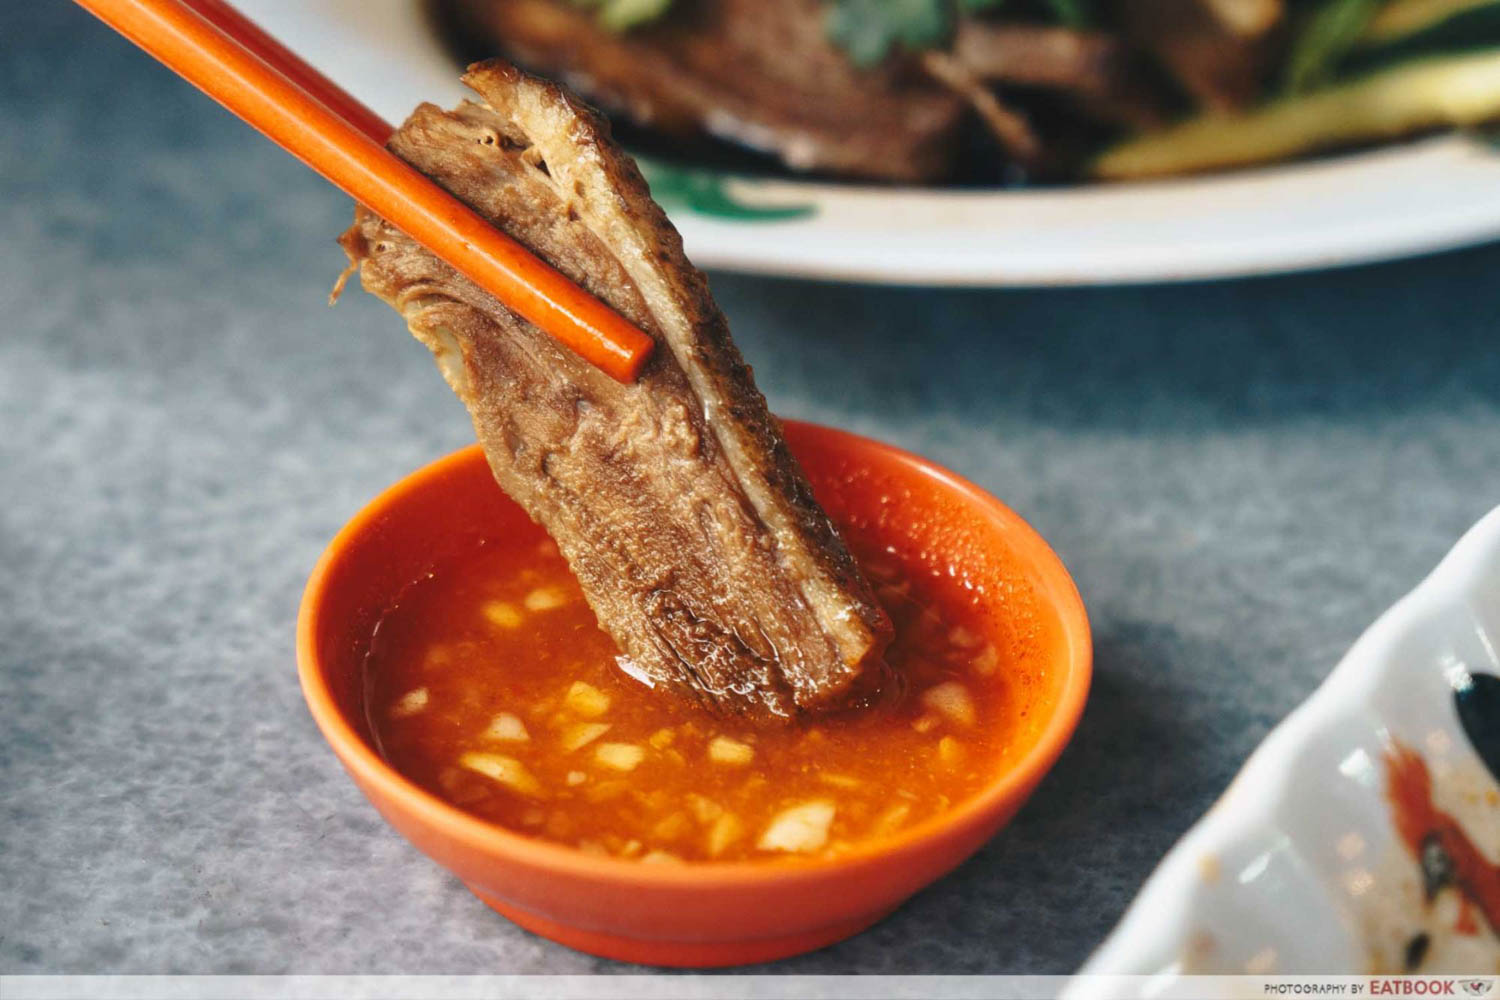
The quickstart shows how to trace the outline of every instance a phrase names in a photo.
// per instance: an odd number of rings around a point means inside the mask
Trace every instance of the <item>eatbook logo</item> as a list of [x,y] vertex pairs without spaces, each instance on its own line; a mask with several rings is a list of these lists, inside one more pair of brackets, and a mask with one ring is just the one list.
[[1486,996],[1491,993],[1495,981],[1488,979],[1468,979],[1459,981],[1461,988],[1467,996],[1476,997]]

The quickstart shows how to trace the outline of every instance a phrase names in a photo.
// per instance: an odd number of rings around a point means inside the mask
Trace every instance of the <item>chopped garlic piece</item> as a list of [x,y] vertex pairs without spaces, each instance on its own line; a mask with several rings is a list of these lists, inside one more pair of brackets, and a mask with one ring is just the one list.
[[589,839],[583,839],[578,842],[577,847],[583,853],[596,856],[607,856],[609,853],[602,843],[598,841]]
[[905,823],[911,812],[911,806],[906,803],[901,803],[889,809],[878,818],[873,825],[873,832],[879,834],[887,834],[893,832]]
[[583,793],[588,802],[596,804],[617,799],[625,795],[629,790],[628,782],[621,780],[615,781],[607,781],[592,785],[584,789]]
[[491,789],[482,783],[470,780],[459,768],[447,767],[440,772],[438,780],[448,798],[456,805],[468,805],[490,797],[492,793]]
[[949,681],[937,685],[924,692],[921,699],[923,704],[962,725],[973,725],[977,720],[977,713],[972,699],[966,687],[959,682]]
[[688,816],[682,812],[674,812],[661,820],[652,828],[652,836],[660,840],[675,840],[688,831],[690,824]]
[[528,593],[523,603],[527,609],[536,612],[550,610],[561,606],[567,602],[567,598],[563,591],[555,587],[539,587]]
[[561,745],[564,752],[573,752],[596,740],[611,728],[610,724],[600,723],[578,723],[569,726],[562,731],[561,738]]
[[763,832],[757,844],[758,849],[794,852],[811,852],[819,849],[827,842],[828,830],[836,811],[833,803],[822,800],[814,800],[790,808],[779,814]]
[[657,788],[650,791],[638,790],[632,790],[632,796],[647,809],[654,813],[661,813],[665,811],[671,797],[670,793],[664,789]]
[[404,718],[417,714],[425,709],[429,700],[429,693],[427,687],[419,687],[405,694],[394,703],[390,710],[390,715],[394,718]]
[[436,645],[428,649],[423,659],[423,669],[429,671],[444,667],[451,663],[454,654],[450,646],[442,645]]
[[542,795],[542,787],[533,775],[518,761],[512,758],[490,753],[466,752],[459,759],[459,765],[483,775],[524,795],[536,797]]
[[960,648],[969,649],[976,647],[982,641],[973,632],[961,626],[957,626],[950,630],[948,637],[951,644]]
[[849,789],[856,789],[862,786],[864,782],[850,776],[832,773],[824,773],[820,772],[818,776],[821,781],[834,787]]
[[580,680],[572,684],[564,697],[564,705],[575,713],[586,718],[595,718],[607,711],[611,703],[610,697],[595,687]]
[[955,739],[945,736],[938,742],[938,756],[944,764],[952,766],[962,761],[964,754],[962,745]]
[[978,675],[982,677],[987,677],[993,674],[998,667],[999,659],[997,651],[992,644],[986,644],[983,648],[972,660],[970,664],[971,669]]
[[708,835],[707,844],[707,852],[712,857],[717,857],[743,836],[743,825],[733,813],[724,813],[715,822]]
[[595,759],[599,764],[621,771],[631,771],[644,759],[645,751],[640,745],[624,743],[603,743],[595,750]]
[[485,603],[482,607],[481,612],[487,621],[496,626],[503,628],[512,629],[521,625],[524,619],[523,612],[512,603],[504,601],[494,600]]
[[706,824],[719,818],[724,812],[723,807],[707,797],[694,793],[689,793],[686,797],[686,801],[699,822]]
[[754,749],[750,745],[722,736],[717,736],[708,745],[708,758],[714,762],[733,765],[744,765],[750,763],[754,756]]
[[668,747],[673,743],[675,736],[674,730],[668,728],[662,728],[653,733],[648,739],[648,743],[655,749],[664,749]]
[[929,714],[926,714],[915,720],[912,724],[912,728],[918,733],[923,734],[929,732],[937,726],[939,721],[936,717]]
[[566,777],[566,783],[570,786],[576,786],[585,782],[587,778],[586,773],[581,771],[569,771]]
[[678,864],[682,863],[682,858],[672,853],[660,850],[653,850],[640,858],[640,863],[645,864]]
[[496,715],[483,735],[486,739],[499,741],[524,742],[529,741],[529,735],[521,719],[512,713],[503,712]]

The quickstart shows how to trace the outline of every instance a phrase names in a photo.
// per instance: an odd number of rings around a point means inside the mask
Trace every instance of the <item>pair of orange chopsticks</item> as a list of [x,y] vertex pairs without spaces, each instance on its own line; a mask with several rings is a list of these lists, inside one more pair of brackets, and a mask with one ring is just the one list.
[[382,146],[394,129],[222,0],[77,0],[84,7],[363,204],[392,223],[519,314],[621,382],[633,381],[655,346],[649,336],[474,213],[469,208]]

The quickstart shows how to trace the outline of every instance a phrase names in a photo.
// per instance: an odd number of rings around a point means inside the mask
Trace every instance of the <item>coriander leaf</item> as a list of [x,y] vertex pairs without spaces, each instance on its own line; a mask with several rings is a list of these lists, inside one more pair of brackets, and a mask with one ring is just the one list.
[[845,51],[856,65],[867,67],[877,64],[889,55],[894,48],[919,49],[934,47],[947,41],[953,27],[953,13],[946,0],[831,0],[824,25],[828,37]]
[[1088,10],[1088,0],[1047,0],[1047,5],[1051,12],[1058,22],[1067,27],[1076,29],[1086,27],[1091,21]]
[[1338,61],[1356,46],[1371,20],[1382,4],[1382,0],[1326,0],[1307,19],[1294,39],[1286,65],[1284,90],[1291,94],[1304,93],[1330,81]]

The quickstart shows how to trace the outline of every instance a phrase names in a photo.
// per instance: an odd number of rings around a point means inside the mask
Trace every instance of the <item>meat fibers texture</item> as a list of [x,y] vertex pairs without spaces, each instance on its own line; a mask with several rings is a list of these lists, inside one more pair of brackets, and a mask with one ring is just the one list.
[[571,567],[598,619],[638,674],[725,713],[785,718],[844,705],[881,687],[891,626],[834,527],[819,506],[739,352],[701,274],[685,258],[679,235],[653,200],[633,160],[616,146],[602,117],[562,89],[497,60],[472,66],[463,80],[483,99],[446,111],[424,103],[388,142],[391,150],[649,334],[657,346],[636,383],[620,384],[560,344],[362,205],[341,241],[365,288],[399,310],[467,407],[497,483],[551,534]]

